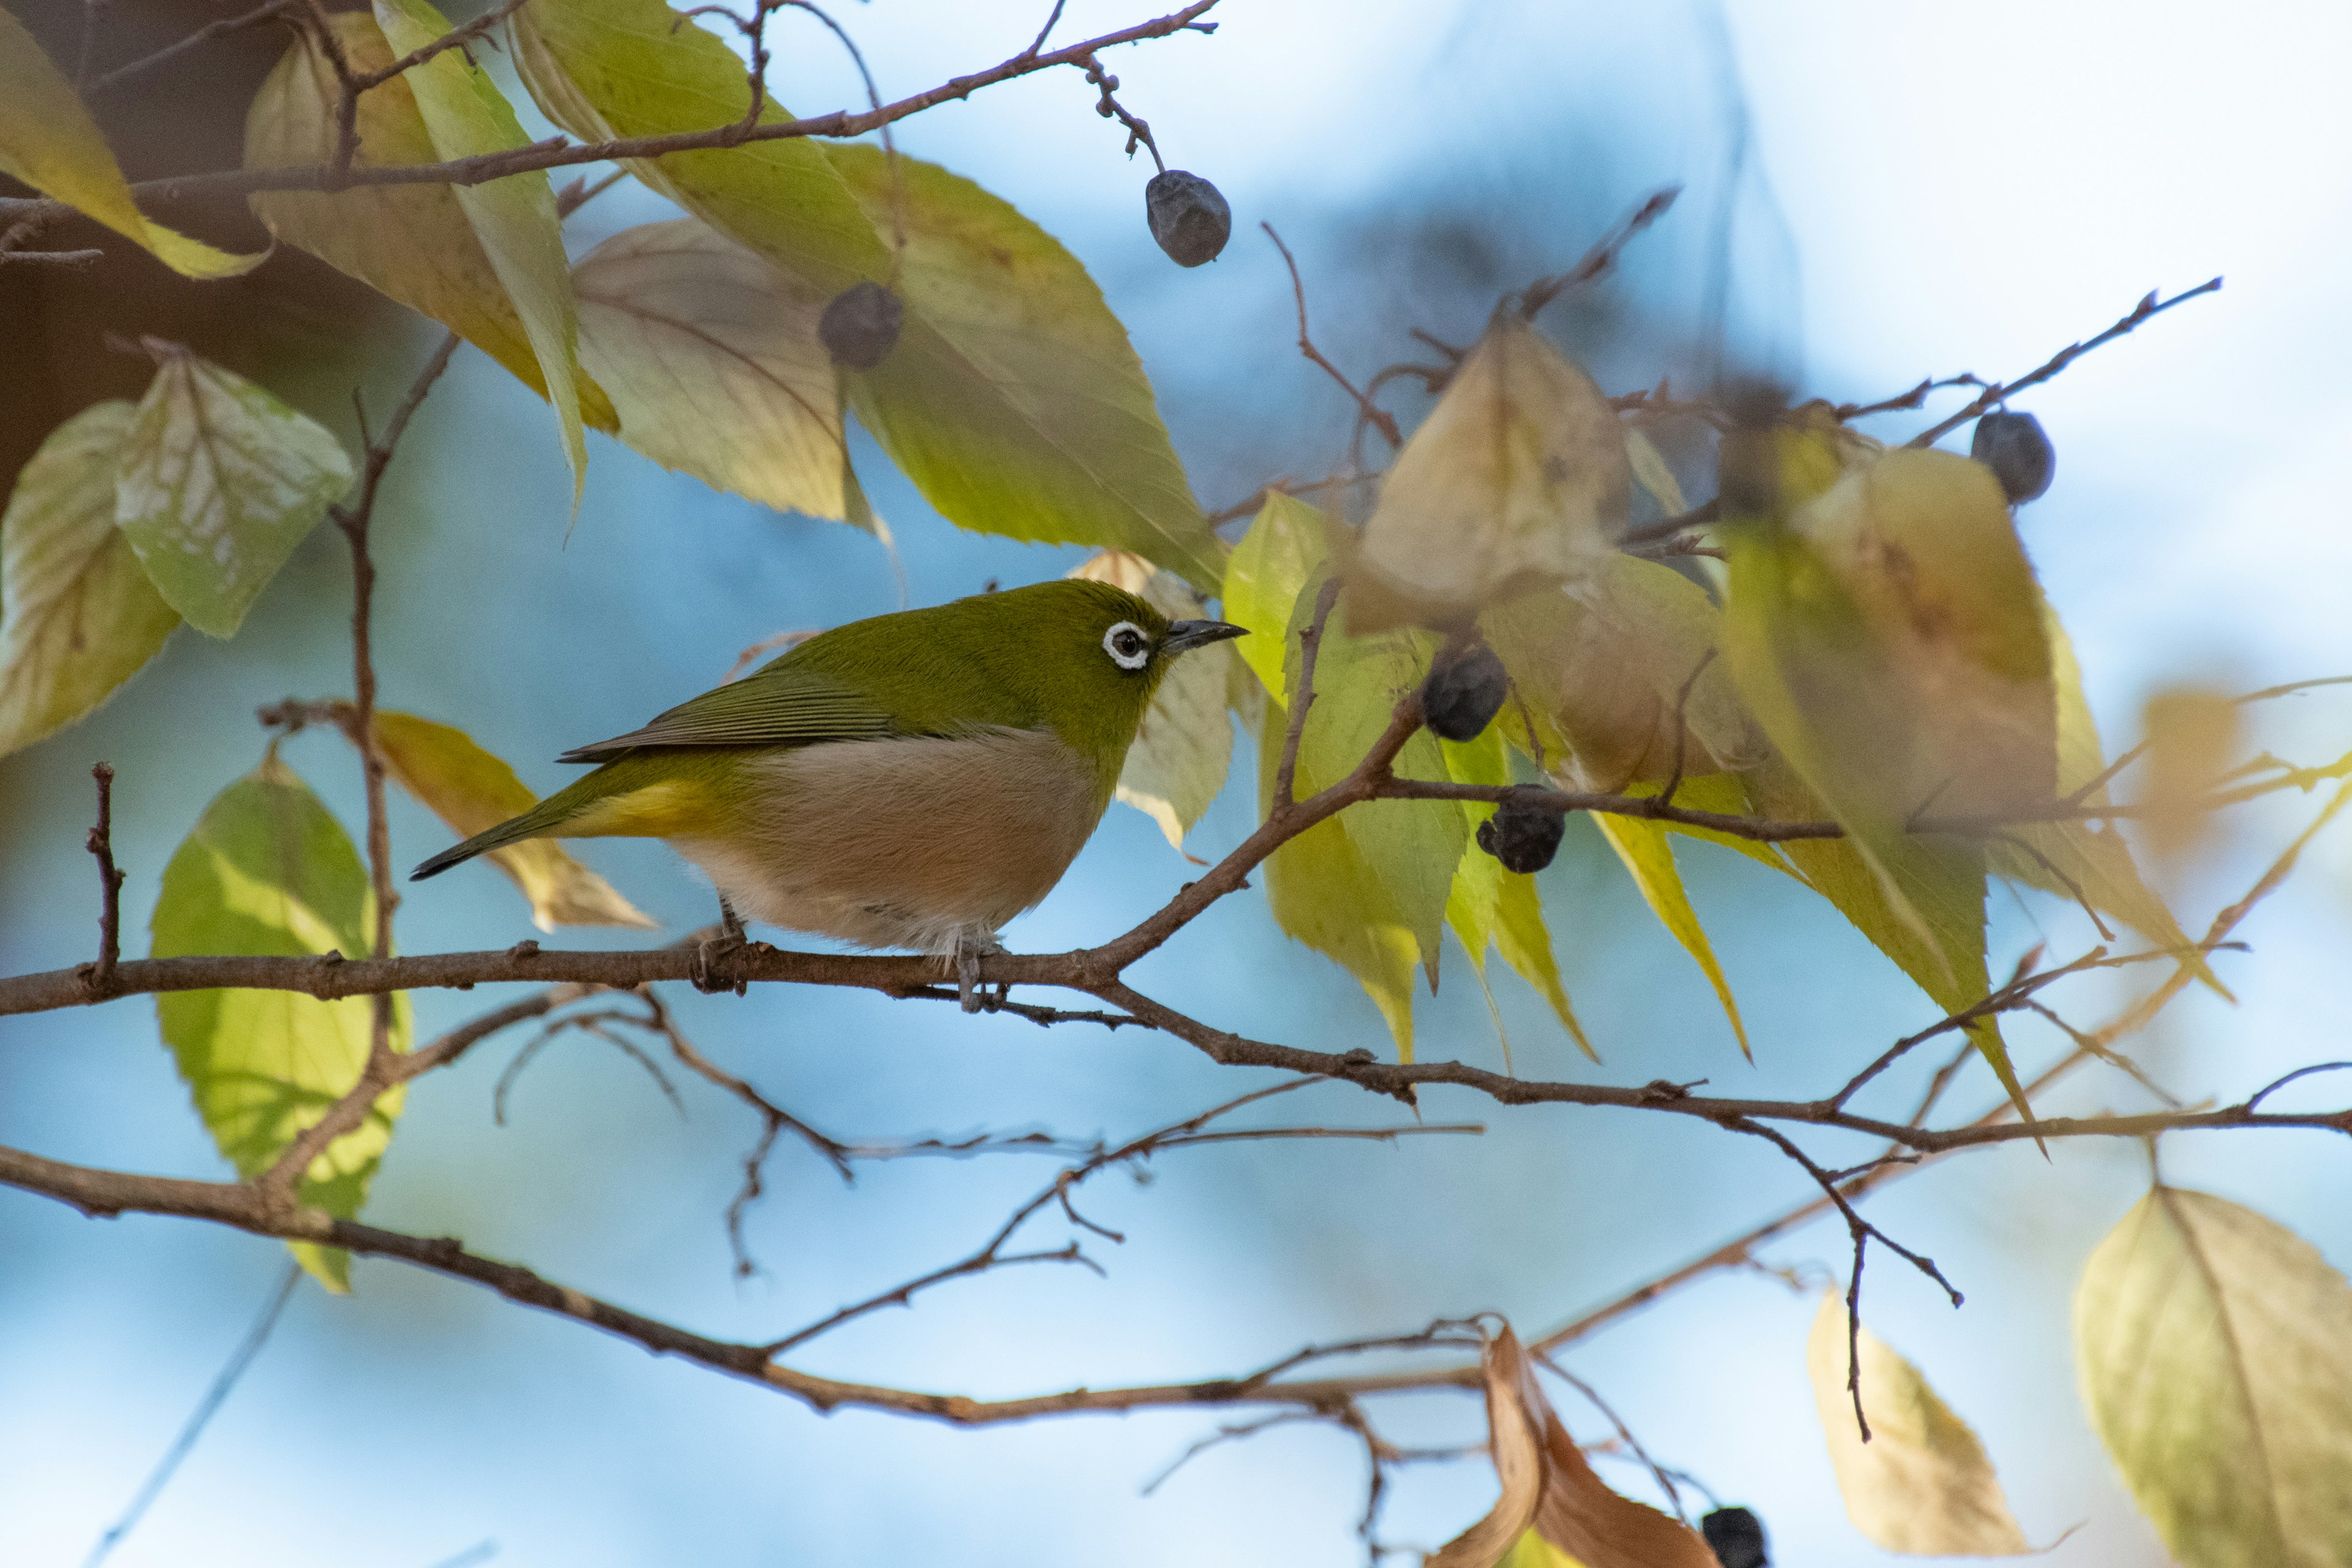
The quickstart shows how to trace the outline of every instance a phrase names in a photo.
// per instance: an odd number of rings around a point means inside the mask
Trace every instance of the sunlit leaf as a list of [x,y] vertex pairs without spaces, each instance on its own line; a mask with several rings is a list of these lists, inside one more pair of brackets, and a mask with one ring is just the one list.
[[[586,461],[576,350],[577,324],[571,279],[554,195],[544,170],[451,187],[493,269],[522,321],[560,424],[577,509]],[[530,142],[504,96],[462,48],[446,49],[404,74],[438,158],[444,161],[524,147]],[[391,49],[404,57],[450,31],[448,21],[425,0],[374,0],[374,16]]]
[[179,618],[149,582],[128,542],[115,526],[115,468],[135,412],[128,402],[110,401],[87,408],[53,431],[17,476],[0,528],[0,755],[29,745],[94,710],[162,647]]
[[[1473,849],[1462,854],[1447,897],[1446,918],[1484,979],[1486,956],[1490,947],[1541,995],[1587,1057],[1597,1061],[1599,1057],[1573,1012],[1560,976],[1535,877],[1507,872],[1493,856]],[[1458,782],[1498,786],[1514,783],[1501,726],[1495,725],[1472,742],[1440,742],[1449,777]],[[1495,808],[1481,803],[1465,803],[1465,830],[1473,836]]]
[[1346,565],[1349,627],[1370,632],[1406,623],[1449,628],[1517,594],[1569,582],[1605,563],[1624,524],[1630,499],[1630,471],[1617,416],[1598,388],[1516,312],[1499,311],[1388,470],[1372,513]]
[[2033,1552],[2008,1508],[2003,1491],[1979,1439],[1908,1362],[1864,1327],[1857,1344],[1862,1399],[1872,1434],[1867,1443],[1860,1436],[1849,1387],[1849,1317],[1843,1297],[1826,1293],[1808,1337],[1806,1361],[1832,1466],[1850,1521],[1872,1542],[1890,1552],[1932,1556],[2006,1556]]
[[825,300],[807,285],[690,217],[630,228],[600,244],[575,268],[582,363],[614,400],[623,442],[655,461],[775,509],[840,520],[850,517],[849,473],[835,369],[815,331]]
[[[529,809],[537,798],[506,763],[482,749],[461,730],[401,712],[377,710],[375,736],[389,775],[461,837],[470,837]],[[537,838],[488,851],[487,856],[517,884],[531,905],[534,923],[544,931],[561,925],[652,928],[657,924],[551,838]]]
[[[847,378],[856,416],[932,505],[959,526],[1019,539],[1109,546],[1142,555],[1184,577],[1205,594],[1218,588],[1223,552],[1199,510],[1160,416],[1152,389],[1121,325],[1082,266],[1051,235],[981,186],[919,160],[898,159],[908,243],[901,283],[908,316],[898,345],[875,371]],[[828,151],[878,231],[890,233],[894,189],[887,163],[878,148],[842,144]]]
[[261,263],[267,253],[242,256],[224,252],[146,218],[138,208],[121,169],[98,126],[66,78],[46,56],[24,25],[0,8],[0,173],[71,206],[145,248],[178,272],[195,279],[221,279],[243,274]]
[[[165,868],[152,921],[152,955],[302,956],[335,951],[352,958],[373,952],[375,926],[369,880],[347,834],[302,782],[273,757],[215,797]],[[293,1139],[356,1083],[370,1050],[373,999],[361,995],[326,1003],[294,992],[227,990],[165,994],[156,998],[163,1036],[215,1142],[242,1177],[266,1171]],[[357,1215],[404,1101],[397,1088],[378,1100],[360,1127],[335,1140],[313,1163],[298,1187],[300,1201],[344,1219]],[[348,1258],[341,1250],[294,1243],[296,1256],[330,1289],[348,1289]],[[394,998],[393,1048],[406,1049],[410,1025],[405,995]]]
[[1753,1057],[1733,993],[1682,883],[1665,827],[1653,821],[1595,812],[1593,822],[1619,856],[1650,909],[1701,969],[1718,997],[1744,1056]]
[[[279,239],[305,250],[455,331],[543,397],[548,386],[532,342],[453,186],[424,183],[355,186],[335,193],[258,192],[249,199],[255,212]],[[246,125],[245,162],[247,168],[309,167],[331,163],[335,153],[338,91],[332,69],[308,28],[300,28],[251,103]],[[405,76],[372,89],[358,100],[356,167],[400,166],[438,163],[439,156]],[[373,16],[362,11],[331,14],[327,22],[354,71],[369,72],[388,68],[394,57]],[[600,388],[584,378],[578,384],[583,419],[602,430],[614,428],[614,412]]]
[[[1235,655],[1232,642],[1220,642],[1183,652],[1162,679],[1129,748],[1114,796],[1150,816],[1181,853],[1183,837],[1222,790],[1231,764],[1233,731],[1228,704]],[[1104,551],[1084,562],[1069,574],[1113,584],[1144,598],[1171,620],[1202,619],[1205,607],[1181,579],[1137,555]]]
[[2259,1214],[2210,1194],[2158,1185],[2126,1215],[2090,1256],[2075,1296],[2074,1319],[2077,1367],[2092,1422],[2137,1502],[2182,1568],[2340,1568],[2352,1555],[2352,1286],[2305,1241]]
[[1234,645],[1239,657],[1277,702],[1287,699],[1285,666],[1287,634],[1294,607],[1307,579],[1327,555],[1326,521],[1320,510],[1285,493],[1272,492],[1227,561],[1222,589],[1223,618],[1251,632]]
[[149,577],[167,603],[197,629],[218,638],[232,636],[271,578],[353,479],[351,462],[334,435],[257,384],[180,348],[151,339],[147,345],[159,363],[124,444],[116,485],[116,519]]

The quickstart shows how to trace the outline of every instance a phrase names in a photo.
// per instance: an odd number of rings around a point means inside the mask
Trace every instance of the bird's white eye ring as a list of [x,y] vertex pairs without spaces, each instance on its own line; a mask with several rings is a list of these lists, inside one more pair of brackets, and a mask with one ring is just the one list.
[[1150,643],[1142,629],[1133,623],[1123,621],[1113,625],[1104,635],[1103,647],[1115,664],[1124,670],[1134,671],[1143,668],[1150,657]]

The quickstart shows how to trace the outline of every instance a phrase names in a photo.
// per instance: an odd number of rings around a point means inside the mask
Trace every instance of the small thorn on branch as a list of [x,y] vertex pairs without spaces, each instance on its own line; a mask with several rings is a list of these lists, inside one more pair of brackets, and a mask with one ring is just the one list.
[[86,847],[98,862],[101,883],[100,952],[97,960],[78,969],[86,992],[94,1001],[110,994],[120,957],[120,891],[127,875],[116,866],[111,847],[111,790],[115,773],[110,764],[100,761],[91,767],[97,793],[96,823],[86,837]]

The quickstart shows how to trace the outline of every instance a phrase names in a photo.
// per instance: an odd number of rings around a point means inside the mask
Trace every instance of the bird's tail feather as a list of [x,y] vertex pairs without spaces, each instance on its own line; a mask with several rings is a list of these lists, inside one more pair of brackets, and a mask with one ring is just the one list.
[[412,871],[410,880],[424,880],[484,853],[526,839],[549,834],[572,813],[567,810],[550,810],[563,799],[561,793],[523,814],[488,829],[423,861]]
[[427,879],[475,857],[524,839],[555,836],[572,837],[620,836],[665,837],[688,831],[709,820],[715,802],[725,797],[713,790],[730,776],[733,756],[721,749],[706,753],[674,751],[660,755],[639,751],[624,754],[518,816],[425,859],[411,873],[411,880]]

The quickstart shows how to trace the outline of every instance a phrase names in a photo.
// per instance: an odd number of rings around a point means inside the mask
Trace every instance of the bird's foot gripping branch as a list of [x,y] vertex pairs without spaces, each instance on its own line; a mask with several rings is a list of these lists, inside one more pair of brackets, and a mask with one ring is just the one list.
[[[2014,521],[2056,473],[2049,433],[2009,402],[2212,284],[2158,297],[2011,382],[1936,375],[1876,403],[1799,402],[1769,388],[1603,392],[1538,326],[1549,304],[1606,279],[1676,193],[1643,198],[1574,265],[1500,300],[1478,341],[1353,379],[1316,344],[1287,245],[1299,352],[1343,389],[1357,421],[1347,465],[1322,481],[1276,480],[1223,513],[1200,510],[1125,329],[1076,258],[1005,201],[887,141],[900,119],[1065,66],[1152,168],[1141,216],[1173,262],[1196,268],[1226,245],[1231,208],[1119,96],[1118,48],[1207,34],[1209,0],[1056,49],[1059,5],[1020,53],[898,100],[798,119],[770,97],[767,29],[787,10],[849,37],[800,0],[676,12],[654,0],[515,0],[456,28],[420,0],[383,0],[365,14],[275,3],[77,82],[0,12],[0,93],[40,110],[0,123],[0,167],[41,193],[0,200],[0,261],[72,266],[103,251],[30,248],[68,224],[208,280],[257,266],[262,237],[194,238],[145,215],[205,193],[246,195],[258,226],[448,329],[379,432],[359,407],[356,446],[259,384],[177,343],[147,339],[145,393],[76,412],[16,477],[0,534],[0,752],[47,744],[159,655],[180,621],[230,637],[309,532],[332,521],[352,570],[350,695],[270,706],[259,764],[213,798],[163,868],[117,865],[113,804],[156,775],[135,755],[97,771],[98,946],[89,963],[0,979],[0,1015],[147,997],[234,1182],[100,1170],[0,1148],[0,1182],[99,1214],[179,1215],[286,1240],[320,1280],[345,1289],[352,1255],[396,1258],[802,1400],[973,1425],[1181,1405],[1234,1416],[1194,1448],[1301,1421],[1342,1430],[1365,1452],[1369,1549],[1386,1481],[1405,1465],[1490,1458],[1497,1504],[1430,1560],[1454,1568],[1567,1552],[1590,1568],[1702,1563],[1749,1529],[1726,1510],[1688,1529],[1678,1480],[1555,1357],[1643,1306],[1833,1214],[1851,1256],[1810,1357],[1851,1512],[1884,1545],[1944,1554],[2024,1549],[1980,1447],[1922,1446],[1874,1389],[1958,1426],[1917,1373],[1862,1327],[1862,1269],[1874,1243],[1960,1300],[1937,1264],[1862,1213],[1879,1186],[1974,1148],[2205,1131],[2352,1131],[2352,1111],[2273,1106],[2315,1063],[2242,1098],[2183,1104],[2124,1052],[2131,1037],[2198,984],[2346,799],[2352,757],[2301,766],[2241,734],[2290,689],[2167,694],[2137,746],[2105,756],[2060,617],[2037,583]],[[1808,1199],[1538,1333],[1483,1313],[1308,1348],[1233,1376],[989,1399],[827,1378],[792,1364],[812,1341],[955,1280],[1033,1262],[1096,1267],[1122,1237],[1078,1205],[1092,1177],[1206,1145],[1480,1133],[1417,1115],[1443,1093],[1695,1120],[1769,1147],[1803,1174]],[[590,427],[724,490],[888,538],[848,461],[852,421],[950,522],[1094,549],[1071,577],[803,635],[765,667],[565,758],[596,770],[544,800],[462,727],[384,704],[405,682],[374,661],[383,487],[432,387],[467,342],[547,401],[579,497]],[[1057,1173],[970,1251],[760,1341],[718,1341],[468,1249],[358,1218],[413,1083],[529,1025],[492,1105],[551,1041],[589,1037],[620,1049],[674,1100],[680,1070],[757,1121],[727,1226],[739,1271],[755,1267],[743,1224],[780,1148],[801,1147],[846,1179],[869,1161],[1045,1154]],[[1528,1076],[1415,1047],[1415,992],[1451,931],[1481,978],[1498,955],[1596,1062],[1552,948],[1563,908],[1536,875],[1603,844],[1720,999],[1729,1047],[1751,1041],[1676,858],[1695,842],[1746,857],[1835,910],[1930,999],[1922,1027],[1891,1043],[1804,1042],[1832,1064],[1813,1098],[1748,1098],[1693,1083]],[[662,987],[763,997],[773,985],[826,985],[1184,1045],[1256,1077],[1248,1091],[1119,1143],[1032,1132],[855,1139],[824,1131],[695,1045]],[[2276,1226],[2219,1200],[2158,1185],[2117,1236],[2169,1237],[2178,1269],[2113,1240],[2090,1261],[2077,1339],[2099,1428],[2159,1523],[2190,1483],[2150,1454],[2131,1368],[2214,1375],[2215,1346],[2148,1330],[2134,1304],[2189,1287],[2242,1318],[2243,1282],[2213,1255],[2296,1272],[2325,1308],[2346,1288]],[[447,827],[426,877],[480,856],[513,884],[536,927],[656,924],[563,843],[623,834],[670,840],[731,900],[724,927],[643,949],[395,952],[394,788]],[[1137,988],[1139,961],[1206,943],[1219,905],[1249,890],[1295,940],[1349,971],[1389,1026],[1381,1048],[1313,1049],[1236,1033]],[[1235,765],[1237,728],[1255,765],[1256,826],[1130,930],[1058,954],[1005,952],[997,931],[1047,896],[1114,798],[1148,813],[1180,851]],[[293,37],[247,110],[243,166],[127,183],[101,118],[118,85],[267,20]],[[2141,853],[2191,847],[2215,814],[2331,790],[2251,888],[2191,936],[2141,872]],[[1995,977],[1984,908],[1997,880],[2053,895],[2096,934],[2067,963],[2029,950]],[[1374,1420],[1385,1397],[1440,1387],[1484,1395],[1485,1442],[1404,1448]],[[1601,1481],[1549,1401],[1556,1388],[1588,1397],[1673,1513],[1634,1503]],[[686,215],[623,230],[571,263],[562,225],[590,199],[635,176]],[[360,762],[360,843],[295,771],[303,731],[340,733]],[[2076,1118],[2036,1108],[2060,1078],[2096,1065],[2154,1108]],[[524,988],[422,1044],[410,1012],[419,992]],[[557,136],[534,142],[468,47],[497,38]],[[816,952],[747,941],[733,909],[755,921],[904,952]],[[2352,1367],[2352,1311],[2293,1322],[2260,1321]],[[1957,387],[1967,404],[1895,445],[1864,432]],[[148,956],[121,954],[124,890],[154,904]],[[2099,976],[2129,996],[2095,1027],[2071,1020]],[[1312,1092],[1322,1117],[1265,1125],[1245,1111]],[[2181,1460],[2211,1474],[2243,1448],[2222,1434]],[[546,172],[595,162],[615,173],[556,192]],[[1979,1069],[1986,1104],[1960,1118],[1942,1107]],[[1401,384],[1429,395],[1417,426],[1384,400]],[[1933,446],[1973,420],[1970,457]],[[1939,1513],[1919,1487],[1978,1500]]]

